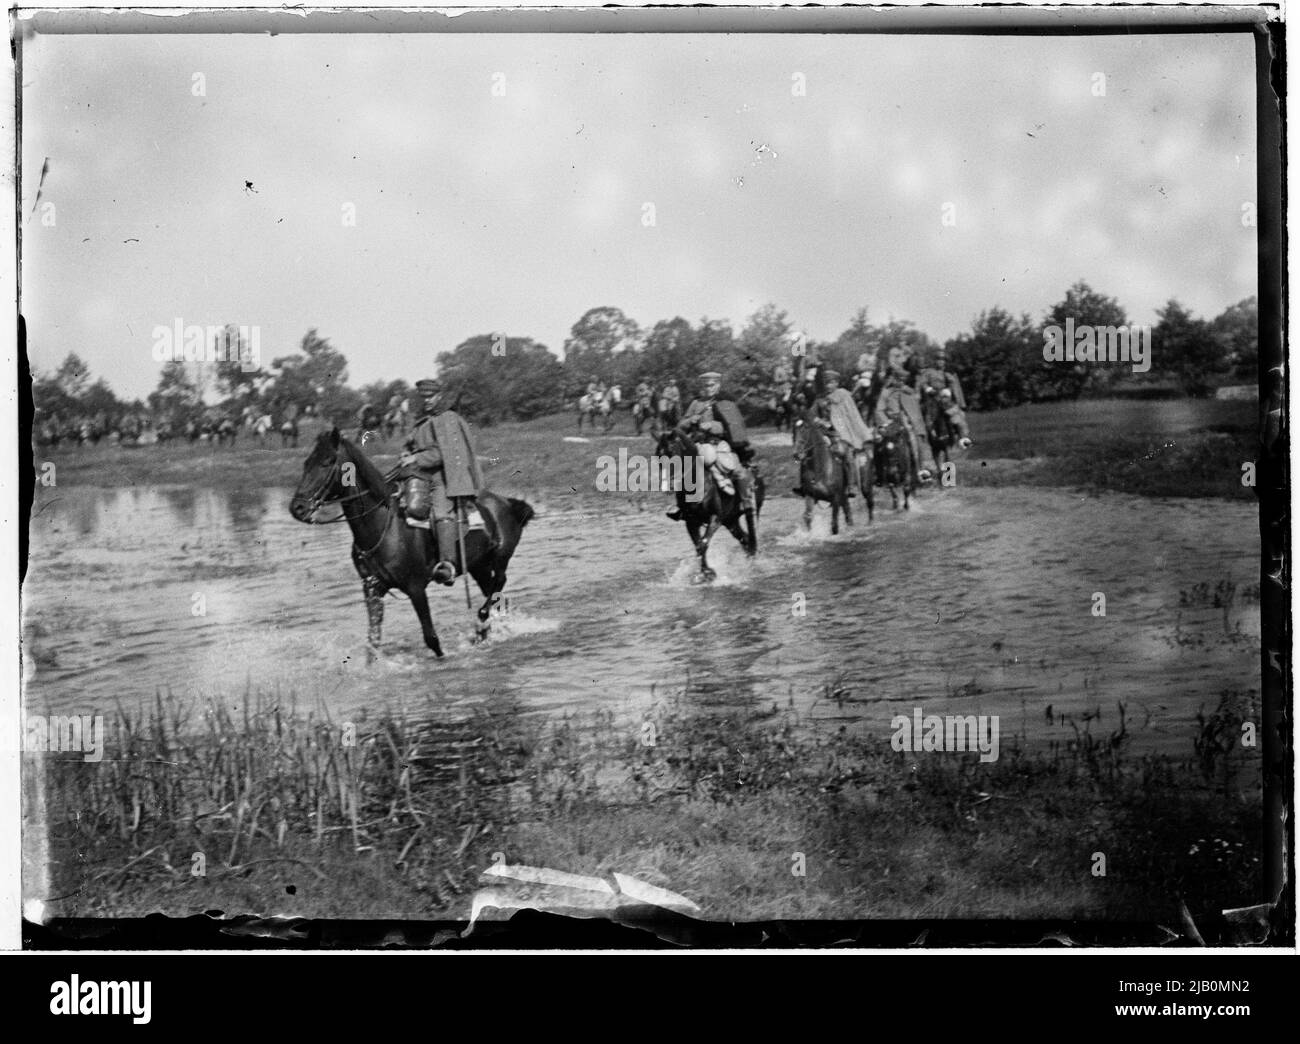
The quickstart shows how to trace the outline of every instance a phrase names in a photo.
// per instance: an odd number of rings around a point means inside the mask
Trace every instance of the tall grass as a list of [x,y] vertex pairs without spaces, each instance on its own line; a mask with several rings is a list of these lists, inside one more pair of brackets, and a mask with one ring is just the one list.
[[[1249,699],[1232,692],[1200,724],[1187,758],[1133,754],[1124,704],[1114,726],[1098,732],[1099,712],[1070,719],[1073,739],[1032,750],[1023,731],[1003,738],[999,760],[984,765],[975,754],[900,754],[882,737],[801,719],[790,703],[738,709],[709,706],[688,685],[659,698],[638,722],[620,722],[604,711],[541,721],[504,704],[455,716],[389,712],[350,724],[262,693],[246,693],[237,711],[216,700],[188,702],[160,692],[149,707],[112,715],[101,763],[47,755],[46,818],[56,859],[56,891],[98,895],[110,909],[121,893],[190,888],[194,855],[201,852],[211,878],[284,863],[309,869],[345,911],[362,899],[347,882],[377,866],[436,910],[450,911],[498,852],[509,851],[511,862],[589,860],[593,846],[628,853],[675,844],[682,876],[723,908],[737,896],[718,874],[730,873],[788,836],[839,868],[844,886],[883,860],[911,866],[922,835],[929,862],[944,863],[934,888],[967,890],[967,879],[990,875],[1011,887],[1010,855],[1045,844],[1055,853],[1036,873],[1075,873],[1079,844],[1102,846],[1121,862],[1144,862],[1153,888],[1206,896],[1226,887],[1237,906],[1257,893],[1259,863],[1242,815],[1259,803],[1238,738],[1241,722],[1254,713]],[[1187,831],[1230,839],[1241,860],[1226,880],[1200,867]],[[801,896],[799,910],[820,917],[850,900]],[[792,882],[778,874],[760,887],[777,889],[763,901],[776,911]],[[678,837],[691,822],[710,824],[704,837]],[[849,899],[871,905],[860,881]],[[1054,892],[1044,885],[1034,901],[1050,905]],[[907,901],[896,879],[891,903]],[[1127,897],[1146,886],[1129,879]]]

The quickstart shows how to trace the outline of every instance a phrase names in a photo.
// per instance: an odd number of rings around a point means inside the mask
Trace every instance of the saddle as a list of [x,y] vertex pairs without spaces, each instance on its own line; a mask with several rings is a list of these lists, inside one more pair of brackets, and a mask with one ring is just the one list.
[[[427,481],[416,476],[399,477],[389,477],[390,497],[394,500],[405,524],[413,528],[431,530],[432,520],[428,507],[419,505],[420,498],[429,498],[429,486]],[[460,498],[464,511],[467,535],[477,529],[484,532],[494,547],[501,541],[492,515],[481,512],[474,497]]]

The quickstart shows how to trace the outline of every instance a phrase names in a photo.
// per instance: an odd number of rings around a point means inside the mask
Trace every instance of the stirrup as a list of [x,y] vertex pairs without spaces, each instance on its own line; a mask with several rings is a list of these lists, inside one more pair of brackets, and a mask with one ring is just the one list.
[[448,586],[453,584],[456,577],[456,570],[454,564],[445,560],[438,563],[434,568],[431,574],[430,580]]
[[670,519],[676,521],[682,521],[683,519],[682,509],[679,507],[666,512],[666,516]]
[[415,528],[421,528],[431,532],[431,522],[427,519],[417,519],[407,514],[405,521],[408,526]]

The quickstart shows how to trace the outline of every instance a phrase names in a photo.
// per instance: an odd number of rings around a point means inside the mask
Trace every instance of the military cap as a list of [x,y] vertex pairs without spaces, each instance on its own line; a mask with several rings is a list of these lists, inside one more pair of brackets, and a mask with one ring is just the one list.
[[440,392],[443,390],[441,382],[436,379],[430,378],[416,381],[416,391],[422,394],[432,394]]
[[823,373],[823,380],[831,380],[840,381],[840,375],[839,371],[832,369],[826,369]]
[[718,381],[720,382],[722,378],[721,373],[710,371],[699,374],[699,378],[700,382]]

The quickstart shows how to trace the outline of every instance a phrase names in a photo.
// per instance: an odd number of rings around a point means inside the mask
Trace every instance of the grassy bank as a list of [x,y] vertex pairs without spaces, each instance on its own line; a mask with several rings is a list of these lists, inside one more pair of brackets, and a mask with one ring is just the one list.
[[134,916],[204,912],[351,918],[466,918],[481,871],[496,860],[592,875],[616,870],[685,895],[711,920],[947,918],[1153,920],[1178,928],[1180,896],[1197,918],[1260,899],[1258,764],[1231,741],[1252,709],[1249,697],[1228,693],[1213,714],[1200,716],[1196,742],[1183,758],[1131,756],[1124,731],[1093,736],[1087,722],[1072,742],[1034,753],[1005,735],[999,760],[983,765],[973,755],[897,752],[877,736],[807,727],[788,706],[741,714],[702,710],[685,690],[665,699],[631,732],[600,715],[541,721],[497,705],[460,720],[385,716],[350,726],[251,695],[240,714],[160,697],[148,712],[118,713],[108,725],[107,757],[95,765],[68,754],[28,755],[27,769],[45,772],[55,915]]
[[[1042,485],[1154,495],[1252,499],[1253,491],[1240,485],[1241,464],[1255,458],[1259,414],[1253,402],[1182,400],[1150,402],[1114,399],[1024,406],[971,417],[976,446],[957,457],[959,485]],[[54,462],[58,483],[120,488],[135,485],[174,484],[220,488],[293,487],[297,482],[317,427],[307,423],[298,449],[261,446],[245,438],[233,449],[202,444],[169,446],[60,448],[37,451],[33,460]],[[563,441],[577,434],[573,415],[498,425],[478,432],[488,484],[543,506],[621,506],[637,511],[637,498],[604,496],[595,492],[596,457],[625,445],[633,452],[649,452],[649,438],[633,436],[630,416],[620,412],[614,433],[581,442]],[[797,482],[787,436],[760,427],[755,430],[771,495],[785,496]],[[368,443],[366,449],[383,467],[395,460],[399,444]]]
[[1112,399],[1024,406],[974,417],[972,423],[977,444],[959,460],[959,481],[971,485],[1024,485],[1077,487],[1092,491],[1111,490],[1152,496],[1254,499],[1254,490],[1241,485],[1241,465],[1258,456],[1259,413],[1256,402],[1181,399],[1162,401]]

